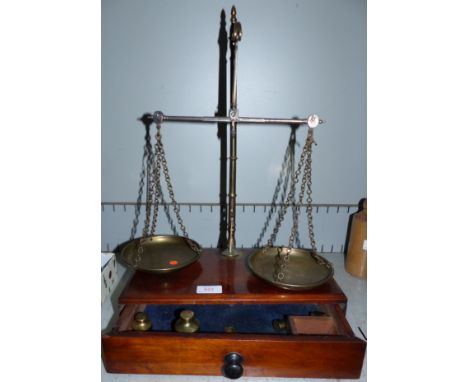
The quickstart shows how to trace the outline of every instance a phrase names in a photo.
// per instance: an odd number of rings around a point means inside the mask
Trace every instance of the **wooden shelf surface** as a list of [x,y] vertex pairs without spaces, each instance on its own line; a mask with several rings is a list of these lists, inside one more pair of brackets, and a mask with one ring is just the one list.
[[[334,279],[320,286],[308,291],[289,291],[278,288],[256,277],[247,266],[247,257],[255,249],[244,249],[239,257],[229,258],[222,255],[220,249],[203,249],[203,253],[198,261],[184,269],[168,274],[154,274],[142,272],[135,272],[119,299],[119,304],[215,304],[254,303],[258,304],[279,303],[347,303],[347,298]],[[197,286],[212,286],[222,285],[222,294],[196,294]]]

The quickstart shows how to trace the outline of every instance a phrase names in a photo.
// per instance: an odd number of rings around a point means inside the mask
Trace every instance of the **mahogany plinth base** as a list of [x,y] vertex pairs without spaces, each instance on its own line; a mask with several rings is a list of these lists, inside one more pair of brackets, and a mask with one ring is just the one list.
[[[102,335],[102,349],[104,365],[107,371],[113,373],[145,374],[212,375],[223,375],[223,358],[230,353],[239,353],[242,357],[243,375],[261,377],[333,378],[359,378],[366,349],[366,342],[356,337],[345,318],[346,296],[334,280],[309,291],[288,291],[277,288],[255,277],[246,266],[247,255],[252,250],[244,250],[242,255],[235,258],[227,258],[215,249],[205,249],[198,262],[171,275],[160,275],[136,272],[120,297],[119,302],[125,305],[117,325],[112,331]],[[141,332],[131,331],[130,320],[134,312],[152,304],[318,304],[333,321],[335,329],[329,334],[320,329],[317,333],[302,335],[283,334],[193,333],[160,332],[156,331]],[[197,285],[222,285],[222,294],[196,294]]]

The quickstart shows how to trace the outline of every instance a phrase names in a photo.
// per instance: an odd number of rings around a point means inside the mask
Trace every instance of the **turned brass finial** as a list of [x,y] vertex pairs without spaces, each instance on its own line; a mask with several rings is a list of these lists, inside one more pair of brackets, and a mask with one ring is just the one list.
[[237,22],[237,21],[236,17],[237,13],[235,6],[232,6],[231,11],[231,23],[233,23]]
[[233,6],[231,10],[231,34],[230,38],[232,43],[235,44],[240,41],[242,36],[242,32],[241,23],[236,20],[237,12],[235,6]]

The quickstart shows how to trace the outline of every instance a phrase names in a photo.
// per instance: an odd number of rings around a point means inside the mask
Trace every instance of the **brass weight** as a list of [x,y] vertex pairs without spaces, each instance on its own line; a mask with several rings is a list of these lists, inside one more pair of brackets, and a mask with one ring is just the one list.
[[289,331],[289,324],[287,320],[288,319],[276,319],[272,321],[272,323],[273,329],[278,332],[284,332]]
[[146,331],[150,329],[152,325],[152,324],[147,315],[143,312],[138,312],[134,315],[134,319],[132,324],[132,328],[136,331]]
[[175,329],[177,332],[186,333],[191,333],[198,332],[200,328],[200,324],[198,320],[196,319],[193,311],[189,310],[184,310],[180,313],[180,317],[175,323]]

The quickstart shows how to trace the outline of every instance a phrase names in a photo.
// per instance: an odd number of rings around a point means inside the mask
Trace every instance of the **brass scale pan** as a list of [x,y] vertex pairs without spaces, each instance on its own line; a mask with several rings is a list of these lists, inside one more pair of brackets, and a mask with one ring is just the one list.
[[[161,235],[156,235],[140,239],[133,240],[126,244],[120,252],[121,259],[128,265],[136,270],[154,273],[167,273],[181,269],[195,262],[200,257],[201,251],[200,245],[194,241],[181,236]],[[140,243],[143,249],[140,260],[138,260],[138,250]],[[192,249],[191,245],[198,249],[198,253]]]
[[280,288],[290,290],[304,290],[311,289],[325,283],[331,279],[333,275],[333,268],[329,262],[322,257],[317,255],[313,256],[310,250],[292,248],[289,256],[289,260],[285,277],[281,280],[275,279],[275,268],[279,254],[285,255],[287,247],[270,247],[265,252],[261,249],[253,254],[248,258],[248,265],[252,272],[258,277]]

